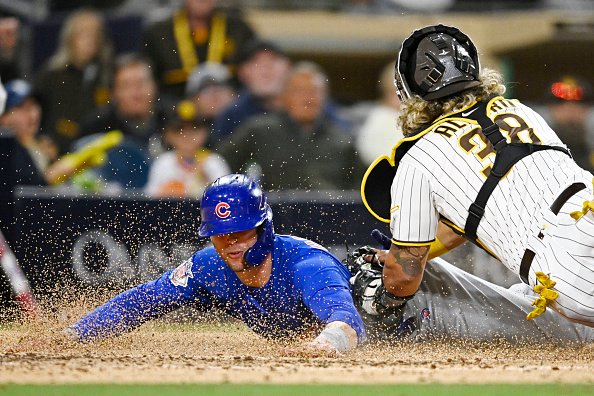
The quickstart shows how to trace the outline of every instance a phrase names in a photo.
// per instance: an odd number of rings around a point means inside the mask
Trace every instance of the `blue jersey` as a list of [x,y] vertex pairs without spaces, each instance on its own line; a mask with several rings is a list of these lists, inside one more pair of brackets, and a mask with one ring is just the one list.
[[290,236],[276,235],[272,257],[272,272],[269,281],[261,288],[249,287],[242,283],[234,272],[230,270],[212,247],[200,250],[180,266],[165,273],[159,278],[124,292],[75,323],[72,327],[79,335],[81,341],[114,336],[131,330],[152,319],[185,305],[191,305],[203,311],[218,308],[243,321],[255,332],[267,338],[280,339],[302,334],[313,327],[336,321],[343,321],[355,329],[360,343],[366,337],[362,320],[353,303],[349,284],[350,272],[340,261],[321,246],[308,240]]

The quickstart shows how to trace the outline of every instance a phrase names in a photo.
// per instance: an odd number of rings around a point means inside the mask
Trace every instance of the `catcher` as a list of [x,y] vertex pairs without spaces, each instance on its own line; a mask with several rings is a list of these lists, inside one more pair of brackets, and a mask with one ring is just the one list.
[[[532,309],[531,303],[536,294],[524,283],[514,285],[508,289],[488,282],[464,271],[439,258],[432,259],[426,263],[424,276],[417,292],[407,303],[397,308],[384,310],[378,315],[367,314],[368,304],[373,304],[375,291],[381,285],[383,261],[387,255],[387,251],[365,246],[349,252],[345,263],[353,275],[351,281],[354,285],[353,298],[365,324],[369,342],[421,342],[434,339],[457,339],[480,342],[505,341],[509,343],[542,344],[552,344],[560,346],[580,346],[594,341],[594,328],[567,322],[563,317],[551,311],[545,312],[539,320],[529,321],[523,320]],[[389,248],[390,238],[384,238]],[[374,235],[383,235],[375,229]]]
[[380,157],[369,168],[363,180],[362,191],[365,204],[377,218],[390,223],[391,242],[383,270],[383,283],[374,290],[374,301],[364,307],[368,314],[376,315],[387,309],[397,308],[413,298],[421,283],[427,260],[460,245],[467,239],[479,245],[513,271],[538,294],[528,321],[542,314],[548,306],[572,322],[594,327],[594,224],[593,175],[578,166],[563,143],[538,114],[518,101],[502,98],[505,88],[501,74],[493,70],[481,69],[477,50],[470,38],[455,27],[436,25],[417,30],[402,43],[396,64],[395,85],[403,107],[399,121],[405,136],[394,148],[391,157]]

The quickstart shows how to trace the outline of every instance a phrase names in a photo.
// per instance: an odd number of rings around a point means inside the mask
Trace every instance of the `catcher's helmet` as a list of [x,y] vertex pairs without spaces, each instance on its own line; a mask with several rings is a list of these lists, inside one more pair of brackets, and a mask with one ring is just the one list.
[[396,63],[395,83],[400,100],[408,100],[414,95],[418,95],[424,100],[439,99],[481,84],[478,78],[480,67],[477,49],[469,37],[456,28],[439,24],[441,25],[429,26],[415,31],[402,43]]
[[231,174],[219,178],[210,184],[204,191],[201,202],[201,225],[199,229],[199,236],[205,237],[248,230],[258,228],[259,238],[255,245],[247,251],[244,257],[248,263],[255,266],[261,264],[273,247],[274,235],[272,223],[272,212],[265,196],[260,186],[248,176],[240,174]]

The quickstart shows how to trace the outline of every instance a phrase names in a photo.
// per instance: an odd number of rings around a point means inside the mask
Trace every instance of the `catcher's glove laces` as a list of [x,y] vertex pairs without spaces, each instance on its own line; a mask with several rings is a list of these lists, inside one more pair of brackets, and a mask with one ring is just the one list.
[[549,276],[548,276],[542,272],[536,272],[537,279],[543,284],[534,286],[534,291],[540,295],[531,305],[537,307],[527,315],[527,320],[529,321],[540,315],[545,312],[548,304],[553,301],[559,297],[559,293],[551,289],[555,286],[556,282],[552,281]]

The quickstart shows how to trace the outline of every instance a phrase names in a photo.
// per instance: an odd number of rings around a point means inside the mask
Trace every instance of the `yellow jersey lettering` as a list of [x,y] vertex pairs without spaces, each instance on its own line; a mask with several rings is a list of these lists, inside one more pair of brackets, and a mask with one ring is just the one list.
[[448,120],[436,126],[433,130],[434,133],[442,134],[448,138],[451,138],[454,134],[467,125],[467,123],[459,121],[452,120]]
[[[491,143],[487,139],[478,125],[476,127],[462,135],[458,141],[459,146],[465,153],[469,154],[473,153],[482,163],[486,160],[488,156],[497,154],[496,153]],[[482,175],[486,178],[490,174],[492,167],[490,163],[485,165],[481,172]]]
[[490,105],[487,112],[495,112],[503,110],[509,108],[513,108],[517,107],[514,101],[502,98],[501,98],[494,100]]

